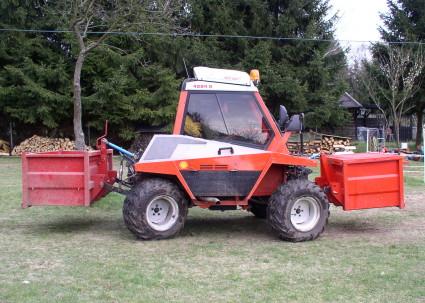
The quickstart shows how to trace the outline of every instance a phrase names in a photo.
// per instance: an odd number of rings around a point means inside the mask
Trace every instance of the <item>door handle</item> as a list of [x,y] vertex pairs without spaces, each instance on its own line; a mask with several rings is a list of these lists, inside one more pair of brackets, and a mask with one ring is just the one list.
[[222,151],[229,150],[230,150],[230,153],[233,154],[234,154],[234,150],[233,147],[221,147],[223,148],[219,148],[218,151],[218,155],[221,155]]

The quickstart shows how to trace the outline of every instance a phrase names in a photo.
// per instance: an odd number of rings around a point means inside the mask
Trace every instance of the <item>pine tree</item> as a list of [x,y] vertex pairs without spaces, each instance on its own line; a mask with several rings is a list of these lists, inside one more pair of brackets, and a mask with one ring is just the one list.
[[[11,120],[16,121],[18,133],[30,135],[30,131],[45,131],[62,127],[70,109],[69,71],[66,60],[61,49],[47,41],[46,37],[39,34],[8,32],[1,32],[0,37],[0,111],[3,118],[0,122],[2,127]],[[0,28],[35,28],[42,17],[38,1],[31,2],[25,1],[13,1],[5,0],[0,4]],[[32,128],[24,127],[26,125]]]
[[[104,48],[98,50],[88,57],[83,72],[90,82],[84,84],[84,115],[90,126],[98,130],[102,130],[104,121],[108,120],[111,126],[111,135],[119,134],[117,139],[127,141],[133,139],[139,126],[144,125],[157,125],[162,126],[171,124],[174,118],[178,96],[180,80],[176,78],[174,72],[158,63],[143,65],[144,53],[142,47],[127,54],[120,54],[109,49]],[[112,45],[121,46],[119,41],[111,41]]]
[[[277,41],[242,38],[238,39],[208,37],[204,38],[178,38],[173,41],[179,48],[169,47],[174,53],[166,64],[180,75],[184,77],[184,71],[178,61],[184,56],[189,66],[203,65],[213,67],[241,69],[246,70],[258,67],[262,76],[261,93],[270,109],[276,114],[280,104],[284,104],[291,112],[306,112],[307,124],[311,127],[333,126],[340,124],[345,120],[346,114],[338,105],[338,99],[346,88],[344,77],[346,59],[344,51],[336,44],[329,42],[283,40]],[[333,39],[333,19],[327,17],[329,7],[327,1],[318,0],[310,1],[255,1],[251,0],[223,1],[204,0],[206,1],[188,1],[189,14],[183,22],[193,33],[208,34],[265,36],[297,38]],[[156,49],[148,49],[147,54],[157,53]]]

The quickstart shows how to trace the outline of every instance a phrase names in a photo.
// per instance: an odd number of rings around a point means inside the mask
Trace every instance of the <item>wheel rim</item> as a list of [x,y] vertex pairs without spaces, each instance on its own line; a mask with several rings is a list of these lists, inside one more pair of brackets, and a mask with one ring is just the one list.
[[315,198],[311,197],[299,197],[295,202],[291,210],[291,222],[295,229],[302,232],[307,232],[311,230],[315,227],[319,220],[320,216],[320,207],[319,203]]
[[165,231],[169,229],[174,225],[178,218],[179,208],[177,202],[173,198],[169,196],[163,195],[156,197],[150,201],[147,208],[146,217],[148,223],[151,228],[157,231]]

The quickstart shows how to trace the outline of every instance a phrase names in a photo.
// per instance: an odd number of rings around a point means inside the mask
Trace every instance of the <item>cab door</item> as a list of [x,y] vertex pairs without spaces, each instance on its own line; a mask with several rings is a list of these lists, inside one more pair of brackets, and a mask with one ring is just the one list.
[[[183,170],[182,174],[195,196],[246,196],[251,190],[269,159],[269,154],[266,150],[273,137],[273,132],[258,104],[254,94],[250,92],[190,92],[188,96],[181,134],[213,141],[216,142],[203,149],[209,156],[187,161],[192,169]],[[211,157],[211,153],[216,153],[215,157]]]

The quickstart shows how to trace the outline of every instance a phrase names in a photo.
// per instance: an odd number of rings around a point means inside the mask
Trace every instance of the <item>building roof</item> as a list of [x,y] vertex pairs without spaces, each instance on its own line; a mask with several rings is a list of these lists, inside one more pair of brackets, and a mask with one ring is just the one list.
[[341,107],[349,109],[352,108],[361,108],[363,107],[361,103],[359,102],[347,92],[346,92],[340,97],[339,102]]

